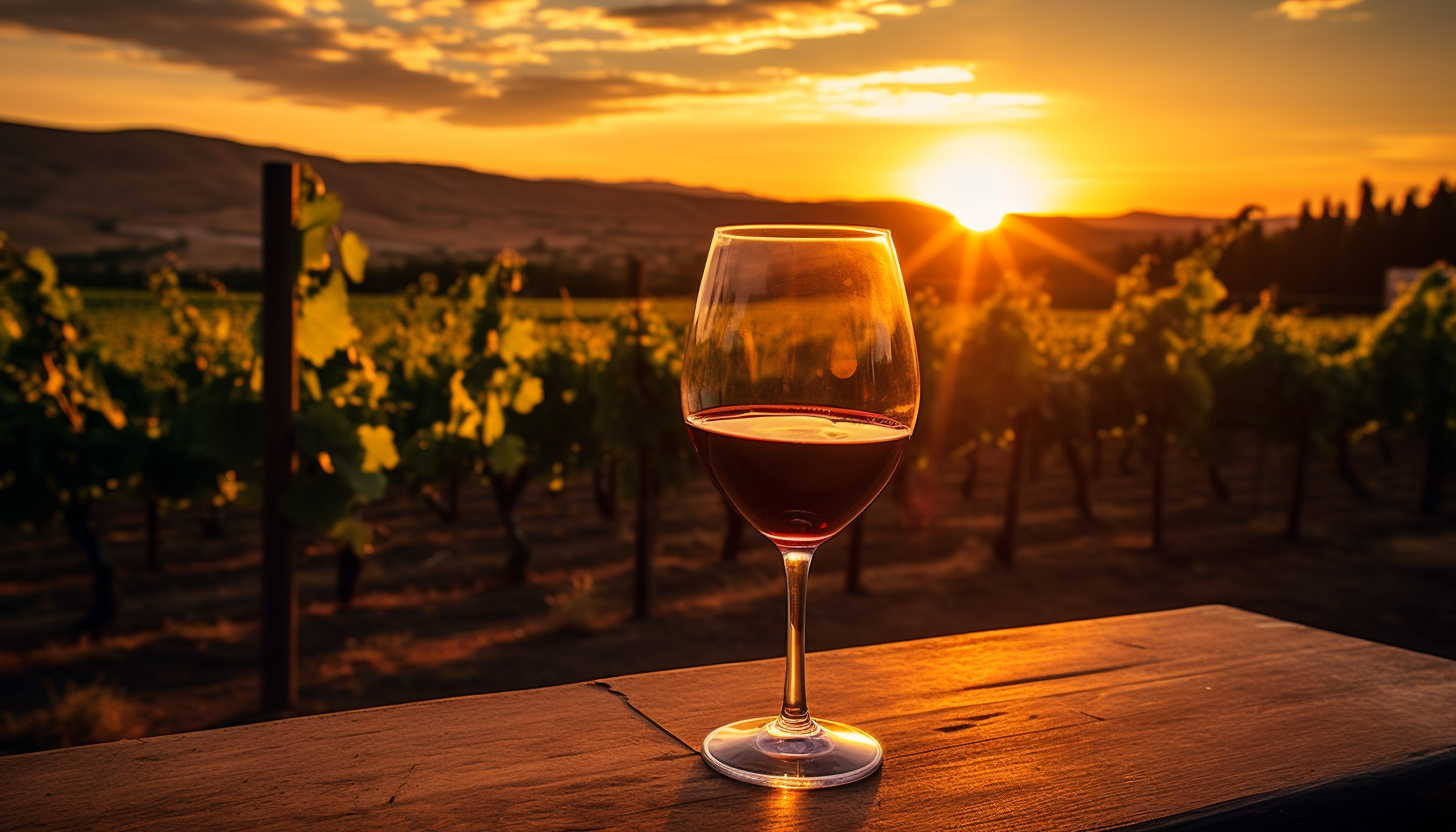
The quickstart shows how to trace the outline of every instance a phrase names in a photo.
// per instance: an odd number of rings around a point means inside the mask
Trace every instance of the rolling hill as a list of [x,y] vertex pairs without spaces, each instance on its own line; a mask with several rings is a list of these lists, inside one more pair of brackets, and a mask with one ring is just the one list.
[[[40,246],[59,254],[138,251],[161,245],[177,248],[190,268],[246,270],[258,262],[260,164],[271,159],[308,162],[346,200],[345,224],[367,240],[380,264],[482,259],[507,246],[525,249],[556,264],[559,272],[588,271],[628,252],[645,258],[654,292],[691,293],[714,226],[764,222],[844,223],[890,228],[902,257],[909,257],[953,219],[941,209],[906,201],[789,202],[661,182],[599,183],[577,180],[530,180],[446,166],[389,162],[354,162],[161,130],[75,131],[0,122],[0,226],[18,246]],[[1104,256],[1120,246],[1212,227],[1215,219],[1165,216],[1143,212],[1117,218],[1021,217],[1085,255]],[[1055,295],[1103,295],[1096,279],[1014,239],[1012,248],[1023,271],[1044,268]],[[914,274],[911,282],[949,287],[958,273],[961,246],[951,245]]]

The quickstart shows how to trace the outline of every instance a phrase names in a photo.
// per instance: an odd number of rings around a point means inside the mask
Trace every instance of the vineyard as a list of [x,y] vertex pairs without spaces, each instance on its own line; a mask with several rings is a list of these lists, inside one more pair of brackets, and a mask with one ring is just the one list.
[[[1070,487],[1056,491],[1072,526],[1140,528],[1137,558],[1169,559],[1200,545],[1179,537],[1190,489],[1202,489],[1213,517],[1251,492],[1280,510],[1280,522],[1260,534],[1297,540],[1323,522],[1307,509],[1316,492],[1399,516],[1439,516],[1456,449],[1456,287],[1449,269],[1431,268],[1379,318],[1321,318],[1229,307],[1212,268],[1249,225],[1241,216],[1173,266],[1170,283],[1150,281],[1151,260],[1118,278],[1114,306],[1100,315],[1056,313],[1038,282],[1009,274],[984,303],[963,307],[922,291],[912,298],[925,385],[917,430],[899,475],[876,506],[836,544],[849,592],[877,591],[866,565],[897,539],[983,539],[1000,566],[1013,571],[1041,533],[1022,514],[1049,511],[1044,470],[1055,464]],[[661,612],[652,589],[704,581],[678,551],[685,528],[723,564],[763,546],[701,478],[679,410],[678,378],[691,303],[680,299],[621,303],[520,300],[522,257],[503,251],[486,272],[447,279],[424,273],[401,297],[354,299],[348,289],[367,279],[368,246],[340,226],[343,201],[307,174],[297,222],[299,401],[293,432],[298,466],[279,509],[305,536],[305,554],[332,570],[327,600],[310,591],[303,628],[359,605],[383,615],[378,600],[360,599],[361,578],[381,551],[407,538],[481,540],[474,526],[488,510],[495,530],[450,590],[395,589],[428,608],[472,598],[482,607],[533,608],[518,591],[536,579],[569,584],[545,599],[549,631],[596,630],[628,615],[595,585],[632,574],[631,613],[640,619]],[[263,464],[263,377],[257,300],[216,284],[184,290],[175,271],[157,271],[146,299],[120,292],[89,297],[59,281],[49,256],[4,244],[0,265],[0,521],[21,544],[4,553],[37,551],[60,530],[89,568],[89,599],[68,614],[82,646],[126,638],[128,610],[107,524],[131,511],[141,515],[138,544],[153,580],[195,584],[198,549],[208,540],[233,552],[255,534]],[[587,566],[540,552],[565,534],[632,540],[635,565]],[[33,661],[65,663],[48,648],[10,653],[8,674]],[[983,508],[974,528],[955,525],[961,497]],[[392,656],[388,642],[350,643],[357,652]],[[231,643],[217,625],[187,641]],[[421,548],[410,562],[418,578],[434,554]],[[52,579],[30,573],[6,592]],[[507,643],[539,634],[508,627]]]

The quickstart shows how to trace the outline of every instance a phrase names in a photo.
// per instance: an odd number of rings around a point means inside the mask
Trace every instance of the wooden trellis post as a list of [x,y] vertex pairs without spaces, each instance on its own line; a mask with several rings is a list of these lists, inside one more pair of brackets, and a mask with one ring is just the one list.
[[291,708],[297,701],[297,637],[298,611],[292,528],[281,512],[280,500],[298,465],[293,443],[293,419],[299,404],[299,374],[294,330],[298,311],[296,293],[298,254],[295,250],[295,224],[299,193],[299,170],[296,163],[267,162],[263,167],[262,240],[262,336],[264,445],[262,495],[263,511],[261,641],[262,645],[261,691],[263,711],[277,712]]
[[[638,448],[638,490],[636,512],[636,533],[634,567],[634,618],[648,618],[651,610],[650,594],[651,559],[655,541],[655,471],[651,444],[645,440]],[[634,380],[640,394],[647,390],[648,365],[643,343],[645,324],[643,314],[646,297],[646,287],[642,261],[634,256],[628,259],[629,276],[635,301],[634,310],[636,329]]]

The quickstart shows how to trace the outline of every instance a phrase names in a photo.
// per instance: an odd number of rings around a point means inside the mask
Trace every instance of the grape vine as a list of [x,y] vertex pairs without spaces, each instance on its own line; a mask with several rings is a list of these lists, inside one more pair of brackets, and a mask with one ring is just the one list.
[[[921,425],[895,490],[911,522],[928,522],[933,510],[915,483],[952,458],[967,460],[966,497],[975,495],[977,454],[985,448],[1009,448],[1012,462],[994,554],[1013,565],[1020,487],[1047,449],[1058,448],[1075,483],[1073,498],[1082,518],[1094,516],[1091,484],[1101,468],[1103,442],[1118,439],[1148,448],[1152,466],[1151,543],[1163,549],[1163,477],[1169,454],[1181,449],[1204,465],[1218,498],[1228,499],[1218,468],[1242,436],[1296,454],[1286,533],[1299,536],[1305,467],[1311,454],[1332,448],[1341,476],[1358,497],[1371,497],[1350,462],[1350,446],[1368,436],[1410,435],[1427,446],[1420,510],[1438,511],[1456,429],[1456,292],[1450,271],[1433,267],[1380,318],[1342,328],[1275,312],[1269,301],[1248,312],[1222,310],[1225,294],[1212,269],[1248,224],[1246,213],[1174,265],[1171,285],[1154,286],[1146,261],[1118,280],[1115,304],[1095,321],[1070,327],[1054,314],[1038,281],[1010,276],[978,307],[953,307],[919,294],[914,308],[925,382]],[[459,486],[474,479],[489,486],[507,542],[506,578],[519,583],[529,576],[531,549],[519,518],[519,503],[532,482],[555,494],[573,477],[593,472],[605,514],[619,476],[645,500],[688,480],[698,468],[678,410],[683,334],[642,300],[599,324],[565,317],[549,324],[518,307],[524,259],[504,250],[483,273],[461,275],[446,286],[427,273],[405,292],[384,337],[367,342],[350,311],[349,286],[363,281],[370,251],[357,234],[338,230],[344,201],[305,169],[296,231],[301,267],[297,285],[301,404],[293,430],[300,463],[281,508],[296,526],[335,541],[340,551],[339,601],[349,603],[374,534],[362,510],[394,486],[420,494],[447,521],[459,515]],[[255,322],[243,304],[229,301],[202,313],[168,268],[154,274],[150,288],[166,324],[167,350],[136,366],[118,364],[88,330],[79,292],[60,283],[44,251],[22,252],[0,237],[0,523],[29,528],[60,519],[91,565],[96,592],[78,630],[98,636],[117,616],[115,570],[93,525],[92,505],[108,496],[142,500],[149,508],[149,560],[160,569],[160,517],[171,508],[200,503],[219,507],[257,494],[261,463],[261,361]],[[725,557],[738,547],[730,516]]]

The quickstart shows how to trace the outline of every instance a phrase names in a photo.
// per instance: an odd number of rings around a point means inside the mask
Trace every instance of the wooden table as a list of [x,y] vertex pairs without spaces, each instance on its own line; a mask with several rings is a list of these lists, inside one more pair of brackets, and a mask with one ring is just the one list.
[[0,759],[0,827],[34,829],[629,829],[638,830],[785,829],[850,830],[1190,828],[1194,829],[1456,828],[1456,663],[1219,606],[939,638],[812,654],[809,658],[810,701],[817,713],[864,727],[881,739],[887,753],[881,773],[851,786],[815,792],[784,792],[736,783],[712,773],[696,754],[701,737],[720,723],[776,711],[783,661],[766,661],[627,676],[588,683],[355,711]]

